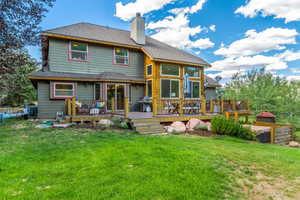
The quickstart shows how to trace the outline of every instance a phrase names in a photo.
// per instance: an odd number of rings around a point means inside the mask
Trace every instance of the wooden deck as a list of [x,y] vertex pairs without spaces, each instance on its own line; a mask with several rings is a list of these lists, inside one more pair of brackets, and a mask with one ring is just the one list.
[[[195,118],[203,120],[210,120],[214,117],[224,115],[220,113],[193,114],[186,114],[178,115],[180,114],[159,115],[153,116],[153,112],[129,112],[128,114],[128,118],[124,117],[124,114],[120,112],[121,113],[115,113],[113,114],[111,113],[99,115],[85,115],[67,116],[67,120],[74,122],[89,121],[97,121],[103,119],[110,119],[113,117],[118,116],[122,118],[124,118],[130,121],[131,120],[137,120],[142,119],[140,120],[151,119],[158,120],[161,122],[183,121],[187,121],[192,118]],[[226,115],[233,116],[238,115],[238,117],[241,116],[250,116],[249,111],[238,111],[234,112],[228,112],[228,114]]]

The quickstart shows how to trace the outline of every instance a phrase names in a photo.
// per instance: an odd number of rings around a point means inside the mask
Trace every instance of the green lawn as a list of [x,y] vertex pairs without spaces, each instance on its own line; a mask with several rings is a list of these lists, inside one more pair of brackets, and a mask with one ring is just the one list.
[[229,137],[221,137],[207,138],[195,136],[141,136],[129,131],[125,132],[102,132],[85,129],[35,129],[31,122],[23,121],[7,121],[4,125],[0,125],[0,199],[53,199],[57,200],[92,199],[152,199],[156,200],[165,199],[201,199],[205,200],[216,199],[300,199],[300,149],[296,149],[271,145],[265,145]]

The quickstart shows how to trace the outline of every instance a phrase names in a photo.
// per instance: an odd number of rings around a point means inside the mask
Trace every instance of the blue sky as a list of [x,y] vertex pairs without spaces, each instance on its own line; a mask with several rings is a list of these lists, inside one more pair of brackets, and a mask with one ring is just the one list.
[[[223,81],[228,80],[233,73],[264,67],[269,71],[280,76],[284,76],[291,80],[300,80],[300,37],[300,4],[293,0],[174,0],[114,0],[110,1],[104,0],[86,0],[82,3],[70,0],[58,0],[46,15],[41,25],[44,30],[80,22],[87,22],[122,29],[129,30],[129,22],[136,12],[141,12],[146,19],[148,35],[189,52],[204,59],[214,66],[206,72],[213,77],[218,75],[223,77]],[[35,47],[29,47],[30,54],[37,59],[41,57],[39,49]]]

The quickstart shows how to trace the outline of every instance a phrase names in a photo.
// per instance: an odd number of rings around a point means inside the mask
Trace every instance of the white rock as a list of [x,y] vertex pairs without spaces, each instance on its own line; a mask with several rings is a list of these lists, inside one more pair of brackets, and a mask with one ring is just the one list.
[[291,147],[300,147],[300,144],[298,142],[294,141],[290,141],[288,145]]
[[200,123],[201,120],[194,118],[193,118],[189,120],[186,125],[186,129],[189,131],[193,131],[195,127],[197,127]]
[[101,119],[99,122],[100,125],[111,126],[112,125],[112,121],[108,119]]
[[176,122],[173,122],[168,130],[168,132],[172,130],[172,132],[184,132],[186,131],[186,127],[184,123],[179,121],[174,121]]

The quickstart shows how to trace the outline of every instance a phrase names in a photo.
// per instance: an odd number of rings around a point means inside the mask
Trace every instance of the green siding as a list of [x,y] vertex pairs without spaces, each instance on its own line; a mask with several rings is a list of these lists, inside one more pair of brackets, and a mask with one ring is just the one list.
[[131,111],[138,111],[138,104],[136,102],[139,100],[143,97],[144,97],[144,86],[140,85],[131,85]]
[[[50,97],[50,82],[48,81],[41,81],[39,82],[38,83],[38,118],[43,119],[52,119],[56,117],[56,112],[64,112],[65,110],[65,101],[63,100],[51,100]],[[94,84],[92,83],[78,82],[77,85],[77,94],[78,100],[82,102],[83,103],[89,104],[93,101],[94,97]]]
[[85,73],[96,74],[104,72],[117,72],[126,74],[127,76],[140,77],[144,77],[144,56],[142,52],[135,51],[131,50],[129,52],[129,66],[114,65],[112,64],[113,54],[113,47],[108,47],[99,45],[91,44],[88,45],[88,62],[82,62],[70,61],[68,58],[68,51],[69,41],[65,40],[51,39],[49,41],[49,67],[50,71],[62,72],[79,73]]
[[206,99],[216,99],[217,98],[216,89],[214,88],[206,88],[205,91]]

